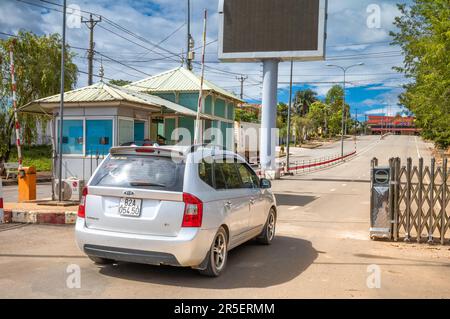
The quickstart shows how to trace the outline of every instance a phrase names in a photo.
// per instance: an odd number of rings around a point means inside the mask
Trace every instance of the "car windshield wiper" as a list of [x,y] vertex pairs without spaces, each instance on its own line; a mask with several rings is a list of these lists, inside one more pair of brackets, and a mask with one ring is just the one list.
[[166,187],[166,185],[164,184],[159,183],[145,182],[130,182],[130,185],[133,186],[151,186],[162,187]]

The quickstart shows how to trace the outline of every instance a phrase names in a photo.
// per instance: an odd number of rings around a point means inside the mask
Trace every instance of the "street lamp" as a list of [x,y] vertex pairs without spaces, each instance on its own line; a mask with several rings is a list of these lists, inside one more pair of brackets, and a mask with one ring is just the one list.
[[344,155],[344,140],[345,120],[345,110],[346,90],[346,71],[353,67],[365,65],[361,61],[360,63],[344,67],[338,65],[328,64],[325,66],[330,67],[334,67],[338,68],[342,70],[344,74],[343,89],[343,93],[344,93],[343,97],[342,114],[342,126],[341,145],[341,157],[345,156]]

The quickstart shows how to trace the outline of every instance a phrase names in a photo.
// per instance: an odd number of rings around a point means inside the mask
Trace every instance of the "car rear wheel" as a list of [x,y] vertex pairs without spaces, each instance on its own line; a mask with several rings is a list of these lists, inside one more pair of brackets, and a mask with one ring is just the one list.
[[205,269],[199,269],[200,274],[207,276],[214,277],[218,277],[222,273],[226,266],[228,249],[227,248],[227,234],[224,228],[220,227],[214,238],[212,245],[207,257],[207,264]]
[[100,257],[94,256],[92,256],[88,255],[88,258],[92,260],[95,263],[100,265],[104,265],[114,263],[114,260]]
[[276,213],[274,208],[271,208],[269,212],[267,220],[263,230],[261,234],[257,237],[257,241],[263,244],[267,245],[271,244],[271,243],[275,236],[276,220]]

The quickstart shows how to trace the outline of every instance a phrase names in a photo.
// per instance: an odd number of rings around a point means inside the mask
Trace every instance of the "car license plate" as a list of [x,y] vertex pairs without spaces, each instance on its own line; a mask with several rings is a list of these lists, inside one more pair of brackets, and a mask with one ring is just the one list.
[[141,213],[142,199],[128,198],[122,198],[120,199],[119,210],[119,214],[123,216],[126,216],[139,217]]

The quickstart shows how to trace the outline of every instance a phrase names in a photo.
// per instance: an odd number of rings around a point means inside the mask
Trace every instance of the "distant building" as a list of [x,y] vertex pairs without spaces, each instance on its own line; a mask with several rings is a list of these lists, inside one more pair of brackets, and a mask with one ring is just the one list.
[[420,133],[420,129],[416,127],[414,121],[414,117],[390,116],[369,115],[367,122],[368,129],[368,133],[374,135],[379,135],[387,133],[392,133],[398,135],[417,135]]

